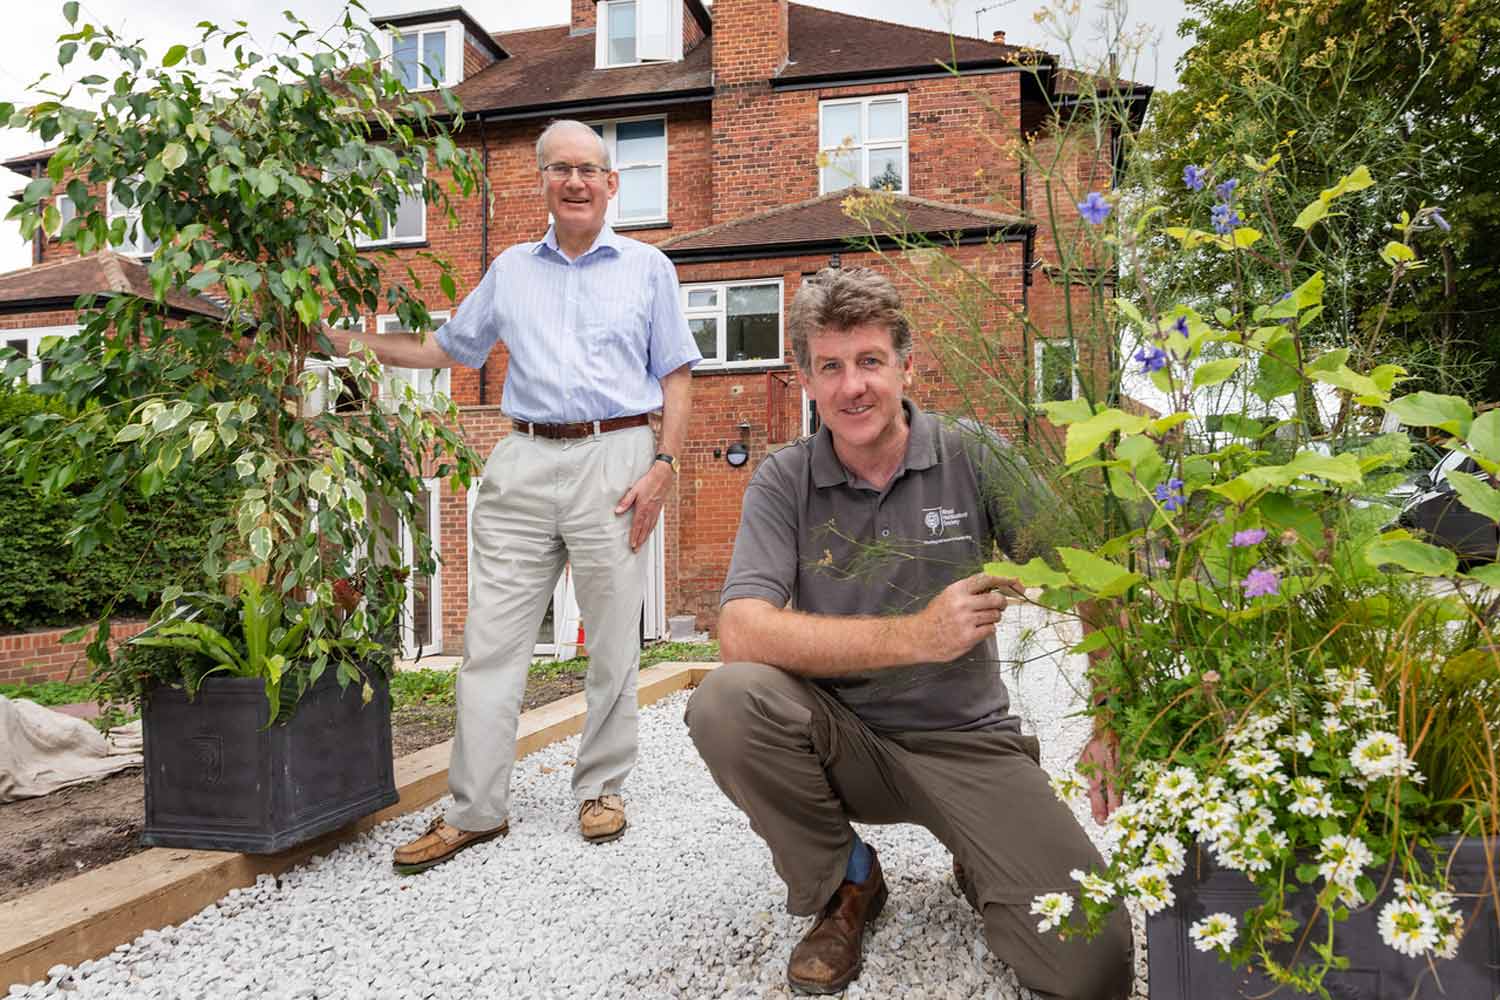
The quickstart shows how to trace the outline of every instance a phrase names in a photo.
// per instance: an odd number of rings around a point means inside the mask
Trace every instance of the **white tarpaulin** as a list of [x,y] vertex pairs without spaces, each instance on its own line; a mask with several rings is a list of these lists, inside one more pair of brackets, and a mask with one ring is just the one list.
[[61,714],[27,700],[13,700],[0,696],[0,803],[45,795],[62,788],[91,781],[142,763],[140,721],[101,734],[86,721]]

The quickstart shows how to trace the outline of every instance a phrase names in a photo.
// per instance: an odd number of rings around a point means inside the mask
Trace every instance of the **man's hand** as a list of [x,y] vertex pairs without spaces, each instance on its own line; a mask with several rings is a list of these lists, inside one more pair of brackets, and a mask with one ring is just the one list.
[[1096,822],[1103,824],[1120,804],[1120,795],[1112,780],[1118,771],[1119,757],[1118,738],[1110,730],[1102,730],[1095,733],[1081,753],[1079,760],[1081,766],[1093,765],[1089,780],[1089,799],[1092,815]]
[[613,513],[620,515],[633,508],[635,513],[629,536],[629,542],[632,552],[638,550],[655,527],[674,474],[673,470],[663,461],[653,461],[649,470],[624,495]]
[[913,633],[918,661],[947,662],[962,656],[991,635],[1011,597],[1024,596],[1024,589],[1019,581],[980,573],[958,581],[946,588],[921,611],[912,617]]

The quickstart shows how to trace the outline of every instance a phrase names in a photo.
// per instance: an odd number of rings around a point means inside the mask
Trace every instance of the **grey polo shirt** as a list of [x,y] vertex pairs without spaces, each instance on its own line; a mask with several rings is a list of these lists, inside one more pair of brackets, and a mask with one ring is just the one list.
[[[996,545],[1015,557],[1022,530],[1039,509],[1040,488],[1023,463],[998,436],[969,425],[948,423],[903,401],[911,430],[903,465],[883,491],[850,475],[839,461],[827,428],[768,457],[755,472],[745,494],[740,525],[720,604],[749,597],[814,614],[841,615],[910,614],[918,611],[949,584],[980,569]],[[993,635],[969,653],[950,663],[928,663],[816,681],[874,728],[885,731],[1019,729],[1018,721],[1010,712]]]

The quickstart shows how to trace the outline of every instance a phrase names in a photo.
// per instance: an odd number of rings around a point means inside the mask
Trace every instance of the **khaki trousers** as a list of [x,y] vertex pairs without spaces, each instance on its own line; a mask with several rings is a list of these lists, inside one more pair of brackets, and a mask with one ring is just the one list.
[[613,508],[654,459],[654,432],[646,425],[578,439],[552,440],[515,432],[500,441],[488,460],[474,509],[469,568],[469,603],[462,662],[456,681],[457,722],[448,778],[454,801],[445,818],[461,830],[487,830],[506,822],[519,716],[538,628],[564,564],[570,562],[590,655],[585,691],[587,714],[571,785],[578,801],[618,792],[637,759],[637,679],[646,546],[632,553],[627,540],[635,511],[616,516]]
[[1078,890],[1069,870],[1099,864],[1099,855],[1070,811],[1056,799],[1039,764],[1036,738],[1005,731],[876,733],[822,688],[777,668],[756,663],[731,663],[711,672],[691,697],[685,717],[694,742],[721,790],[748,815],[752,829],[768,843],[776,871],[788,887],[788,910],[799,915],[818,913],[842,881],[852,843],[851,820],[869,824],[913,823],[930,830],[953,854],[975,884],[990,951],[1015,970],[1022,984],[1041,996],[1104,1000],[1128,996],[1133,977],[1129,920],[1119,911],[1096,939],[1059,941],[1055,933],[1039,934],[1029,906],[1036,893]]

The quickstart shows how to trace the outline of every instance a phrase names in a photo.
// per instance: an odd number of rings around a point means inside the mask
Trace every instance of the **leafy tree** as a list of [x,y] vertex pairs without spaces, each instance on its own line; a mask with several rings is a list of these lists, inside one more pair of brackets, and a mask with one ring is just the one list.
[[[1185,166],[1204,167],[1212,182],[1247,173],[1244,159],[1278,155],[1277,184],[1242,192],[1241,214],[1252,227],[1267,218],[1290,218],[1353,163],[1369,163],[1379,183],[1312,234],[1303,274],[1281,274],[1268,267],[1231,273],[1222,255],[1207,253],[1169,263],[1163,255],[1152,278],[1204,289],[1239,281],[1269,289],[1294,287],[1312,271],[1323,270],[1347,297],[1325,322],[1326,338],[1368,360],[1400,361],[1420,383],[1436,389],[1476,391],[1489,399],[1500,395],[1500,374],[1491,363],[1497,343],[1492,302],[1500,283],[1499,178],[1488,163],[1500,125],[1499,4],[1436,0],[1415,5],[1389,0],[1188,0],[1189,17],[1182,25],[1197,41],[1180,63],[1180,90],[1155,95],[1152,125],[1144,137],[1144,188],[1182,192]],[[1426,203],[1443,209],[1421,249],[1442,272],[1442,281],[1412,284],[1388,301],[1385,269],[1355,249],[1377,240],[1401,239],[1388,222],[1402,210]],[[1184,217],[1201,206],[1178,199]],[[1193,279],[1205,267],[1218,282]]]
[[[0,117],[55,146],[44,177],[31,181],[13,212],[27,238],[44,226],[85,254],[120,243],[134,227],[156,247],[148,265],[155,301],[120,296],[84,311],[78,336],[42,346],[49,372],[35,390],[61,404],[31,418],[4,448],[23,476],[53,492],[85,479],[95,486],[78,499],[70,538],[81,555],[110,540],[123,523],[127,493],[155,496],[185,480],[216,480],[232,493],[224,516],[204,512],[209,536],[200,565],[213,597],[237,594],[240,574],[252,574],[285,600],[285,627],[305,623],[298,662],[278,683],[298,693],[333,664],[347,683],[370,661],[390,658],[384,643],[403,599],[405,574],[390,536],[397,518],[413,526],[417,567],[431,573],[435,563],[416,502],[425,471],[467,482],[478,462],[457,431],[452,402],[421,400],[408,389],[353,417],[309,410],[307,360],[322,345],[322,321],[378,310],[396,313],[410,330],[430,328],[416,273],[359,251],[356,235],[376,236],[407,193],[419,192],[453,219],[456,208],[442,177],[463,195],[475,189],[476,165],[452,138],[461,117],[455,97],[442,90],[442,109],[408,91],[379,60],[379,47],[347,9],[339,27],[319,35],[289,12],[276,55],[253,51],[242,22],[228,29],[204,21],[197,43],[172,45],[156,65],[141,44],[78,20],[78,3],[63,10],[75,30],[59,38],[58,65],[88,58],[98,70],[24,110],[0,105]],[[224,318],[168,319],[166,296],[216,292],[226,305]],[[368,355],[327,376],[352,382],[366,400],[377,395],[380,366]],[[77,217],[59,226],[53,196],[66,191]],[[456,293],[450,266],[434,257],[446,295]],[[91,655],[103,666],[108,615]],[[106,191],[132,214],[108,218]],[[226,69],[208,69],[209,49],[221,50]],[[162,594],[164,611],[180,596],[175,586]],[[13,358],[5,373],[14,378],[27,362]]]

